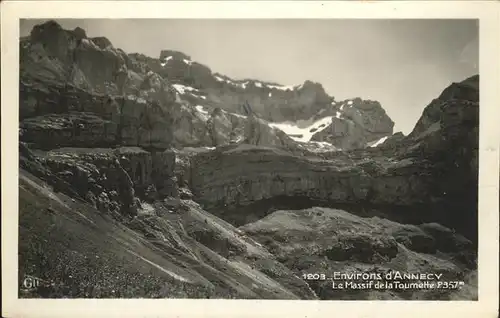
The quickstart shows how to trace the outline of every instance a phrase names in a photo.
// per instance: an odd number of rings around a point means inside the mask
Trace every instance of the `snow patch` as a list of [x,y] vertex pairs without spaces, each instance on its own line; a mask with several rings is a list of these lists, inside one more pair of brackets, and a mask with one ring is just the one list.
[[376,147],[384,143],[388,138],[388,136],[384,136],[386,137],[383,137],[378,140],[369,146],[372,147]]
[[262,88],[262,83],[258,82],[255,82],[255,86],[261,88]]
[[240,135],[241,136],[237,136],[239,137],[232,142],[237,143],[238,143],[244,140],[244,137]]
[[141,206],[140,211],[141,212],[144,214],[155,214],[155,208],[150,204],[146,202],[141,202]]
[[338,110],[336,113],[336,118],[340,119],[341,114]]
[[199,105],[198,105],[194,107],[196,108],[195,109],[200,112],[206,114],[210,113],[209,112],[205,110],[203,106]]
[[238,86],[244,89],[246,89],[246,85],[247,86],[249,82],[247,80],[246,82],[240,83],[236,83],[236,86]]
[[340,111],[342,111],[345,105],[343,103],[340,107]]
[[271,97],[272,95],[271,91],[268,96]]
[[197,114],[200,119],[205,122],[209,120],[210,119],[210,115],[208,111],[205,110],[203,106],[199,105],[195,106],[195,108],[197,112]]
[[350,105],[354,104],[353,103],[352,99],[351,101],[350,99],[347,104]]
[[296,86],[291,85],[287,86],[279,85],[267,85],[267,87],[281,90],[285,91],[289,90],[293,90]]
[[248,117],[240,114],[224,111],[226,110],[222,110],[223,113],[226,114],[233,115],[233,116],[245,119]]
[[238,85],[240,84],[235,83],[232,81],[228,79],[223,78],[219,76],[215,75],[215,79],[219,82],[224,82],[228,84],[235,85],[239,86]]
[[319,146],[323,148],[329,147],[327,148],[334,147],[331,143],[330,143],[322,141],[310,141],[308,142]]
[[181,94],[185,94],[186,91],[190,91],[188,92],[194,91],[198,91],[198,90],[192,87],[183,85],[181,84],[173,84],[172,86]]
[[334,151],[338,151],[339,149],[330,143],[322,141],[310,141],[306,144],[306,148],[310,151],[317,153]]
[[173,56],[167,56],[169,57],[165,57],[161,63],[161,66],[164,67],[168,62],[169,61],[173,59]]
[[279,129],[283,131],[293,139],[300,142],[307,142],[311,139],[314,134],[323,130],[327,128],[331,124],[333,116],[329,116],[322,118],[305,127],[300,127],[295,123],[288,122],[280,123],[269,123],[269,126]]
[[135,101],[142,104],[146,104],[147,102],[144,98],[135,96],[133,95],[128,95],[127,98],[128,100]]
[[191,65],[193,62],[191,60],[183,59],[183,62],[188,65]]
[[199,98],[205,100],[208,98],[205,96],[199,95],[192,93],[190,93],[191,95],[197,98]]

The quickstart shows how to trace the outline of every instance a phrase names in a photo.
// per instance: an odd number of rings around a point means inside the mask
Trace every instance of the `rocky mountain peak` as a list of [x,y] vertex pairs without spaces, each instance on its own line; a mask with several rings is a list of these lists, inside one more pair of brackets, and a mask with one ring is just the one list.
[[91,38],[91,41],[101,49],[103,50],[109,48],[113,48],[113,46],[110,40],[105,37],[95,37]]
[[[104,37],[87,38],[84,29],[65,31],[55,21],[49,21],[34,28],[31,36],[24,41],[21,69],[28,78],[50,78],[64,85],[71,85],[92,92],[114,96],[125,96],[125,100],[134,100],[147,105],[160,102],[163,106],[180,103],[169,110],[174,119],[174,143],[179,146],[205,145],[210,146],[227,144],[236,141],[254,140],[245,137],[244,122],[249,115],[257,117],[274,129],[263,128],[261,120],[257,126],[260,132],[259,144],[266,140],[283,140],[278,134],[284,133],[296,143],[313,141],[332,144],[328,147],[347,149],[358,147],[365,147],[368,143],[392,134],[393,123],[378,102],[358,99],[335,103],[334,97],[328,95],[321,83],[310,80],[298,85],[285,85],[254,79],[235,79],[219,73],[214,73],[207,66],[192,60],[188,54],[173,50],[162,50],[158,59],[136,53],[128,54],[113,46],[110,40]],[[215,120],[216,125],[225,132],[213,138],[214,119],[206,120],[216,107],[226,112],[222,126],[218,124],[222,119]]]
[[191,57],[184,53],[179,51],[171,50],[162,50],[159,57],[160,61],[165,62],[165,60],[169,59],[180,60],[180,61],[185,60],[191,61]]
[[308,90],[312,90],[320,92],[325,92],[325,91],[321,83],[312,81],[310,80],[305,80],[303,84],[299,86],[299,89]]
[[78,39],[82,39],[87,38],[86,31],[83,29],[79,27],[77,27],[73,30],[73,34],[75,34],[75,35]]
[[453,83],[442,92],[438,99],[442,100],[457,99],[467,100],[473,102],[479,101],[479,75],[475,75],[468,78],[460,82]]
[[[435,133],[441,129],[444,125],[448,124],[447,121],[452,121],[456,118],[460,118],[469,116],[468,112],[475,112],[475,108],[479,102],[479,74],[468,78],[463,81],[453,83],[443,90],[443,92],[426,107],[414,128],[409,136],[413,138],[419,138],[428,134]],[[457,108],[452,106],[459,100],[461,105],[465,104],[469,106]]]
[[31,38],[35,40],[39,38],[39,36],[46,34],[50,34],[55,35],[58,33],[63,32],[68,32],[64,30],[60,24],[53,20],[50,20],[38,25],[34,26],[30,34]]

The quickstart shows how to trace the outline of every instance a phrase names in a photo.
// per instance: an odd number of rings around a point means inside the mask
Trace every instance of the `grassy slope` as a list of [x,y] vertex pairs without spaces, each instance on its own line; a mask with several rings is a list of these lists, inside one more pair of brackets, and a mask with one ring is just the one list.
[[[271,257],[267,251],[248,238],[242,237],[234,227],[194,206],[186,213],[162,217],[154,216],[153,221],[160,231],[163,239],[149,238],[139,231],[134,231],[108,216],[100,213],[88,205],[74,200],[60,193],[55,193],[34,176],[21,169],[19,183],[19,283],[27,274],[37,277],[46,282],[37,291],[20,291],[19,297],[68,297],[72,298],[91,297],[120,297],[133,298],[142,297],[195,298],[262,298],[297,299],[297,295],[256,269],[249,260],[265,259]],[[194,231],[191,227],[213,228],[212,234],[222,238],[220,242],[231,240],[229,244],[247,246],[234,256],[221,256],[217,251],[218,246],[206,246],[188,234]],[[298,290],[308,289],[299,280],[290,285]],[[311,292],[306,298],[315,297]]]
[[[20,279],[26,274],[35,276],[55,285],[48,288],[44,288],[33,294],[19,294],[20,298],[34,296],[53,297],[161,297],[167,294],[172,297],[185,295],[189,293],[203,297],[205,293],[204,287],[186,283],[181,280],[197,281],[192,276],[172,266],[155,251],[144,243],[141,237],[110,218],[101,215],[95,210],[85,204],[74,202],[66,196],[52,193],[50,189],[35,184],[40,184],[35,178],[21,171],[19,194],[20,231],[19,250],[19,273]],[[153,259],[157,266],[140,258],[137,254],[147,259]]]

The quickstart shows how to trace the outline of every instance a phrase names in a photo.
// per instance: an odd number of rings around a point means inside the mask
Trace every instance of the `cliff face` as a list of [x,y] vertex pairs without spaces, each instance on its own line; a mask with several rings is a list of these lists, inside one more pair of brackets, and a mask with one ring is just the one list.
[[[168,74],[191,74],[191,69],[198,65],[184,57],[180,63],[175,57],[167,56],[164,65],[170,70],[165,76],[180,84],[173,85],[179,90],[180,96],[194,105],[201,105],[209,110],[219,108],[235,115],[247,116],[248,112],[242,105],[247,104],[251,106],[250,111],[256,116],[270,123],[275,123],[295,127],[295,130],[306,130],[307,126],[315,121],[327,118],[332,118],[329,122],[310,138],[301,138],[305,136],[296,136],[287,129],[282,129],[291,137],[298,137],[301,142],[316,141],[330,142],[335,147],[346,149],[361,148],[365,147],[367,143],[392,134],[394,124],[382,108],[378,102],[357,98],[341,102],[337,102],[327,94],[321,84],[307,81],[300,85],[292,86],[285,86],[253,80],[234,80],[216,73],[209,78],[207,70],[203,82],[193,82]],[[306,131],[306,135],[315,131]],[[174,73],[171,68],[177,69]]]
[[172,119],[168,104],[137,98],[131,96],[123,97],[104,95],[98,95],[72,86],[59,84],[54,85],[37,82],[31,82],[32,78],[23,78],[20,84],[20,94],[21,138],[24,141],[48,148],[72,146],[77,147],[102,147],[120,145],[150,147],[166,149],[170,147],[172,142]]
[[[176,147],[225,145],[249,139],[239,128],[249,115],[259,118],[265,123],[285,123],[302,130],[308,121],[333,118],[310,138],[299,138],[306,148],[315,147],[315,143],[306,143],[311,140],[327,143],[336,148],[348,149],[365,147],[367,143],[392,134],[393,123],[377,102],[357,99],[337,102],[327,94],[321,84],[310,81],[294,86],[286,86],[255,80],[234,80],[228,77],[211,71],[208,67],[194,61],[187,55],[181,52],[163,50],[157,59],[138,54],[128,54],[114,47],[108,39],[102,37],[88,38],[83,29],[63,30],[56,22],[48,22],[34,28],[29,37],[22,39],[20,44],[21,72],[21,118],[42,116],[48,113],[65,113],[69,111],[96,112],[102,120],[83,113],[81,122],[75,121],[73,117],[61,116],[48,119],[62,122],[59,126],[44,126],[45,117],[32,119],[27,129],[43,135],[75,137],[63,127],[83,125],[82,136],[76,137],[75,143],[86,139],[101,138],[103,144],[112,144],[115,139],[119,144],[167,148],[173,143]],[[273,146],[275,139],[283,139],[275,130],[262,127],[260,134],[265,134]],[[214,126],[227,131],[230,136],[215,136]],[[284,132],[294,139],[285,128]],[[227,118],[222,118],[221,109]]]
[[339,148],[345,149],[362,148],[370,142],[392,135],[393,131],[394,123],[386,114],[384,110],[378,102],[372,101],[364,101],[359,98],[349,101],[343,102],[336,112],[339,113],[332,119],[332,123],[325,129],[313,135],[311,140],[318,141],[326,141]]
[[[306,197],[314,201],[324,201],[331,205],[342,204],[355,204],[400,206],[406,209],[426,206],[432,216],[461,229],[474,237],[477,232],[477,162],[479,116],[477,94],[472,94],[471,100],[454,98],[457,94],[445,94],[431,103],[424,111],[423,117],[411,135],[385,147],[347,152],[336,152],[314,157],[299,157],[283,151],[249,146],[234,147],[197,155],[192,159],[191,174],[191,185],[193,193],[204,206],[217,212],[233,207],[249,205],[259,201],[283,196],[288,197],[297,196]],[[477,86],[478,76],[467,80]],[[434,117],[430,116],[433,112],[437,112]],[[426,220],[422,214],[419,219]],[[460,87],[456,83],[451,87]]]
[[[329,299],[474,299],[478,296],[446,291],[437,296],[432,292],[366,292],[342,293],[331,290],[331,281],[311,281],[302,277],[303,272],[374,271],[402,270],[443,273],[448,279],[466,279],[466,286],[474,291],[476,270],[479,86],[478,76],[453,84],[427,106],[411,135],[392,134],[394,124],[378,102],[359,99],[335,101],[320,84],[310,81],[291,87],[255,80],[235,80],[214,72],[182,52],[163,50],[158,58],[122,52],[104,37],[88,38],[83,29],[63,30],[56,22],[49,22],[35,27],[30,36],[21,40],[20,109],[20,272],[39,276],[54,284],[28,295],[47,297],[151,297]],[[79,268],[79,273],[59,274],[64,267]],[[51,255],[50,260],[37,254],[35,244]],[[102,288],[89,288],[88,282],[107,281]],[[34,270],[31,264],[43,264]]]
[[140,74],[128,72],[126,65],[128,58],[124,52],[114,48],[106,38],[87,38],[82,30],[66,31],[53,21],[34,27],[29,38],[21,40],[21,48],[20,107],[21,125],[24,141],[43,144],[48,147],[73,146],[81,147],[118,145],[169,148],[172,142],[172,120],[169,110],[175,101],[175,92],[158,76],[152,73]]
[[60,148],[45,152],[37,151],[33,153],[22,142],[20,146],[21,156],[20,167],[46,182],[54,186],[56,190],[66,194],[86,201],[104,213],[110,213],[119,218],[123,216],[136,215],[141,206],[141,200],[150,201],[161,198],[178,196],[178,189],[174,171],[175,159],[175,154],[171,151],[148,152],[136,147],[111,149],[107,148]]

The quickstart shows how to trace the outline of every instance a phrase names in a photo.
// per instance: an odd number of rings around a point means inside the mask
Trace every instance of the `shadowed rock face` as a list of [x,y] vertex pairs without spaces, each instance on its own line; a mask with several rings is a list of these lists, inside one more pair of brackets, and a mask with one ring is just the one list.
[[105,212],[129,215],[135,215],[138,207],[136,197],[146,200],[158,199],[165,197],[178,197],[177,181],[174,174],[175,155],[171,150],[150,152],[135,147],[110,149],[106,148],[66,148],[54,149],[47,152],[41,151],[32,152],[21,142],[21,167],[41,179],[55,185],[58,191],[83,199]]
[[[158,58],[124,53],[104,37],[88,38],[83,29],[63,30],[56,22],[48,22],[35,27],[30,36],[21,40],[20,113],[20,259],[20,274],[42,275],[51,287],[20,295],[24,297],[157,297],[303,299],[477,299],[477,276],[476,267],[479,76],[449,86],[426,108],[411,135],[392,134],[393,123],[378,102],[358,99],[336,102],[319,83],[308,81],[292,88],[256,80],[234,80],[210,70],[182,52],[163,50]],[[302,273],[383,272],[390,270],[442,273],[446,279],[466,281],[465,291],[359,291],[343,292],[331,289],[331,280],[313,281],[303,278]],[[306,127],[327,116],[333,120],[311,131],[313,142],[299,142],[268,122],[291,121]],[[390,136],[381,146],[364,148],[381,138]],[[89,283],[107,282],[99,288],[89,288]],[[41,249],[51,257],[38,254]]]

